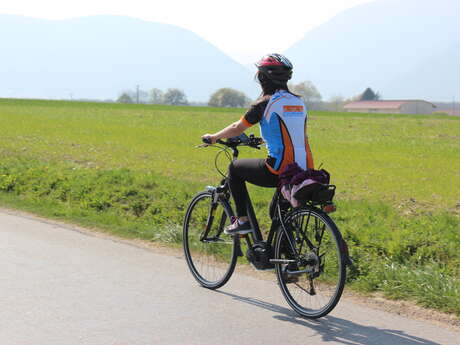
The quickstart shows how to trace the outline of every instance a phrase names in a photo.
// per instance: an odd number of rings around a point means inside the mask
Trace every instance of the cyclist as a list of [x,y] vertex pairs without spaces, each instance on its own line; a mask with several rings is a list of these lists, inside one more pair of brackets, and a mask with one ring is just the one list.
[[313,169],[313,161],[306,134],[306,124],[307,116],[305,104],[299,97],[288,90],[287,82],[291,79],[293,66],[287,58],[280,54],[270,54],[263,57],[256,65],[257,69],[256,78],[260,84],[262,91],[259,97],[251,106],[241,119],[231,124],[220,131],[213,134],[205,134],[201,137],[213,143],[220,139],[235,137],[241,134],[248,128],[259,122],[262,137],[266,143],[268,154],[267,159],[240,159],[231,163],[229,167],[229,186],[234,199],[237,212],[237,216],[233,223],[224,230],[228,234],[245,234],[253,231],[247,215],[246,202],[248,193],[245,182],[264,187],[278,187],[279,175],[287,165],[295,162],[303,169]]

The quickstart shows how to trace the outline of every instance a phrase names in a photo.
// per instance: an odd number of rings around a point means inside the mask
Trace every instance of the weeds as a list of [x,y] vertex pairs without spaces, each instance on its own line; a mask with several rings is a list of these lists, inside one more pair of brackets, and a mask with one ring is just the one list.
[[[189,200],[207,184],[215,184],[218,180],[213,169],[213,152],[193,149],[202,133],[219,129],[240,116],[240,112],[230,109],[102,104],[67,102],[0,100],[0,203],[6,205],[35,212],[48,217],[71,220],[85,226],[95,226],[118,235],[177,244],[181,242],[181,224]],[[460,120],[438,116],[409,116],[313,113],[309,123],[309,133],[317,164],[323,162],[338,187],[338,210],[333,216],[349,245],[355,264],[348,276],[350,286],[363,291],[382,291],[387,297],[417,300],[420,304],[460,315],[460,233],[459,200],[460,143],[458,139]],[[268,229],[267,207],[273,190],[251,187],[250,192],[262,227]],[[262,156],[260,152],[243,151],[242,157]],[[442,140],[427,140],[442,136]]]

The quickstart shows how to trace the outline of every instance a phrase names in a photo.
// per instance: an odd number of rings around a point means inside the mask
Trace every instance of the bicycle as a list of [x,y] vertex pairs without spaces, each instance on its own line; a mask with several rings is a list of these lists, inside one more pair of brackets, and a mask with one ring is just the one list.
[[289,202],[285,200],[278,189],[274,194],[269,211],[271,223],[266,242],[259,227],[249,195],[247,195],[247,206],[248,216],[254,232],[244,235],[226,235],[224,229],[234,218],[227,176],[218,168],[217,161],[221,153],[225,153],[230,160],[236,160],[239,154],[238,147],[243,146],[259,149],[263,142],[261,138],[243,135],[224,141],[220,140],[213,146],[206,142],[198,147],[215,146],[220,149],[215,158],[215,168],[224,177],[217,187],[209,186],[193,198],[187,209],[183,226],[183,248],[188,266],[195,279],[205,288],[214,289],[222,287],[233,274],[238,258],[243,256],[241,239],[247,244],[246,259],[258,270],[275,269],[276,275],[282,294],[292,309],[302,316],[309,318],[319,318],[325,316],[337,305],[343,292],[346,276],[346,267],[350,262],[348,255],[348,249],[336,225],[323,209],[331,208],[335,187],[331,185],[322,185],[318,191],[316,201],[304,200],[299,207],[293,208]]

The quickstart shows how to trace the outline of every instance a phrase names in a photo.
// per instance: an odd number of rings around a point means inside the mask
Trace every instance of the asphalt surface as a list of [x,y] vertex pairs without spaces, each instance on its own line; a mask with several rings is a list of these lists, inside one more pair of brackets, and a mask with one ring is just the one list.
[[192,277],[181,254],[171,255],[75,231],[67,227],[0,210],[0,345],[26,344],[43,345],[53,344],[60,345],[84,344],[105,345],[164,344],[204,345],[249,344],[253,345],[288,344],[367,344],[386,345],[415,344],[424,345],[443,344],[460,344],[460,334],[427,322],[410,319],[343,301],[327,317],[314,321],[298,317],[285,302],[275,282],[257,279],[237,272],[226,285],[216,292],[199,287]]

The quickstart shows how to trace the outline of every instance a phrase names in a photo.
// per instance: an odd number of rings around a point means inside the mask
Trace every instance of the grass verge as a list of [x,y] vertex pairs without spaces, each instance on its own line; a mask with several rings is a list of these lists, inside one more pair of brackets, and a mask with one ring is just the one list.
[[[203,107],[183,107],[30,100],[0,99],[0,204],[26,210],[51,218],[63,219],[88,227],[95,227],[121,236],[168,243],[175,246],[180,244],[182,219],[188,202],[194,194],[208,184],[217,183],[213,169],[214,150],[195,150],[201,134],[218,130],[240,117],[244,110]],[[317,166],[321,162],[332,174],[332,182],[338,186],[338,212],[332,215],[349,243],[356,266],[350,270],[348,285],[363,292],[380,291],[390,298],[414,299],[423,305],[459,314],[460,212],[459,186],[460,156],[460,117],[311,112],[309,116],[308,131]],[[270,189],[250,188],[250,192],[261,226],[268,229],[267,205],[272,193]],[[241,150],[241,158],[261,157],[265,154],[254,150]],[[223,161],[218,163],[224,168],[227,162]]]
[[[179,246],[182,240],[181,224],[188,202],[201,185],[153,174],[145,174],[127,169],[97,170],[63,163],[50,165],[44,162],[18,158],[4,158],[0,167],[0,204],[28,211],[50,218],[66,220],[88,227],[95,227],[119,236],[161,242]],[[348,243],[356,265],[349,271],[348,285],[357,290],[365,292],[380,291],[388,298],[413,300],[424,306],[460,315],[460,282],[458,278],[460,263],[460,220],[458,216],[448,213],[404,215],[399,211],[383,203],[373,203],[363,200],[339,201],[339,209],[334,218]],[[258,214],[262,217],[266,212],[263,201],[255,202]]]

